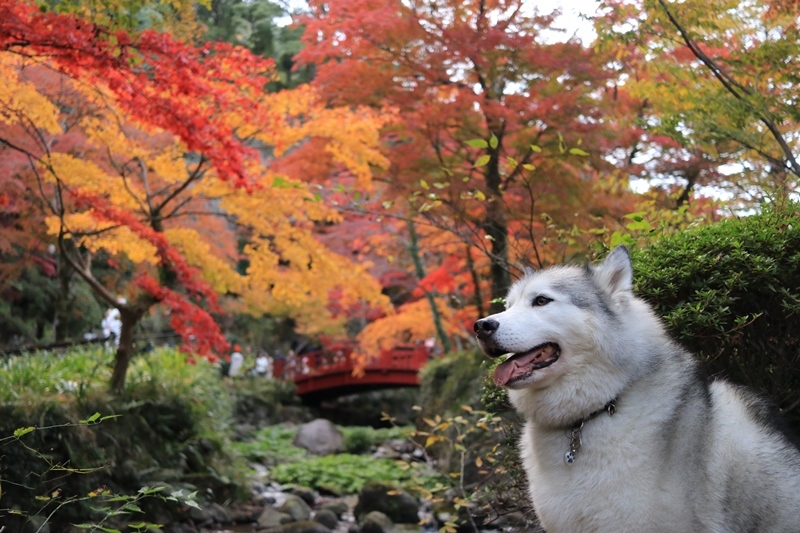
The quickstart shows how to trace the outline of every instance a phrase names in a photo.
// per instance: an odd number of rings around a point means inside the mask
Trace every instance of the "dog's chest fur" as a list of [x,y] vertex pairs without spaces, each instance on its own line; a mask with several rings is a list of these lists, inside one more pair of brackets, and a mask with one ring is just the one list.
[[[652,440],[659,438],[654,432],[655,427],[635,427],[630,420],[624,420],[625,410],[611,418],[605,414],[587,422],[582,432],[582,446],[573,465],[565,465],[564,456],[569,448],[569,431],[544,429],[531,423],[526,424],[521,453],[530,482],[530,491],[534,506],[546,531],[672,531],[675,523],[683,524],[692,523],[691,513],[692,503],[687,492],[677,489],[681,486],[678,479],[667,479],[675,472],[664,471],[658,463],[664,459],[654,449]],[[664,486],[664,491],[652,491],[657,486]]]

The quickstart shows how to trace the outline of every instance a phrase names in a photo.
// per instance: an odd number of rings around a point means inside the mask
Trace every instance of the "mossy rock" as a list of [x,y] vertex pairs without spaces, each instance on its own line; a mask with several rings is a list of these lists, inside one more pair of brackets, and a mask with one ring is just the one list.
[[358,502],[354,510],[354,516],[359,517],[373,511],[378,511],[388,516],[392,522],[401,523],[417,523],[419,519],[419,502],[413,497],[401,489],[389,484],[373,481],[365,484],[359,494]]
[[346,502],[341,500],[337,500],[323,505],[321,509],[325,510],[329,510],[333,512],[339,519],[349,510],[348,506]]
[[292,517],[293,520],[298,521],[306,521],[310,519],[311,513],[311,508],[301,497],[289,494],[284,502],[278,509],[280,512],[285,513]]
[[271,506],[266,506],[258,517],[257,522],[258,529],[264,529],[276,527],[293,521],[292,517],[288,514],[280,511]]
[[361,529],[361,533],[393,533],[395,525],[387,515],[379,511],[373,511],[366,514],[362,519],[360,525]]
[[328,509],[321,509],[315,513],[313,520],[329,528],[329,529],[333,529],[337,526],[338,522],[338,517],[332,510]]

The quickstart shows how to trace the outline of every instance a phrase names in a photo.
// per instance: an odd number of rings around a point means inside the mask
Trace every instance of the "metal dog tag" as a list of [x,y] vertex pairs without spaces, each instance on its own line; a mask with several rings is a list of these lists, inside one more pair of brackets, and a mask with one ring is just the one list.
[[565,453],[564,458],[565,464],[568,466],[572,466],[576,459],[577,455],[581,448],[581,439],[580,428],[575,428],[577,429],[573,429],[570,439],[569,450]]
[[564,457],[564,461],[567,466],[571,466],[573,465],[576,458],[576,457],[575,453],[570,450],[566,452]]

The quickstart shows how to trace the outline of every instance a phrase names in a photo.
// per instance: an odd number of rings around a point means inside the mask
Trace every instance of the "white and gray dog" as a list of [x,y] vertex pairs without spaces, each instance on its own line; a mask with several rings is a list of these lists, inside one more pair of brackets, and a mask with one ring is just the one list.
[[697,361],[671,339],[649,305],[632,293],[632,266],[627,248],[617,247],[598,267],[559,266],[531,273],[514,284],[508,293],[506,310],[477,321],[474,328],[481,347],[491,358],[511,354],[494,372],[495,383],[507,388],[511,402],[526,420],[520,449],[534,509],[547,532],[800,532],[800,450],[771,422],[769,407],[753,392],[723,380],[707,381],[699,374]]

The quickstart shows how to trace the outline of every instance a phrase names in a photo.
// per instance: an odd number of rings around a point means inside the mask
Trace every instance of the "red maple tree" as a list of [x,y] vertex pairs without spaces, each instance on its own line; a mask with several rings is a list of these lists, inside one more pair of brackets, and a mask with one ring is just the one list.
[[[472,288],[451,293],[454,306],[469,306],[473,315],[500,308],[512,276],[527,265],[539,267],[583,253],[595,237],[587,231],[616,225],[621,216],[634,210],[626,178],[618,170],[628,162],[612,156],[614,150],[625,151],[639,136],[633,122],[639,102],[616,87],[612,51],[594,50],[575,40],[557,42],[544,36],[552,29],[554,17],[536,12],[522,0],[447,0],[440,2],[385,0],[311,0],[311,14],[300,21],[307,27],[298,63],[316,64],[315,86],[331,104],[396,108],[399,120],[384,129],[385,152],[393,164],[376,176],[377,186],[366,197],[361,190],[349,189],[346,176],[334,173],[333,185],[351,193],[339,202],[353,217],[368,216],[400,237],[406,267],[420,281],[422,293],[438,284],[444,293],[452,288],[443,269],[468,281]],[[293,154],[295,164],[318,160],[319,147],[307,144]],[[324,177],[331,176],[330,167],[303,167]],[[409,236],[409,224],[416,225],[418,240]],[[397,248],[386,254],[398,258]],[[367,239],[384,240],[378,233]]]

